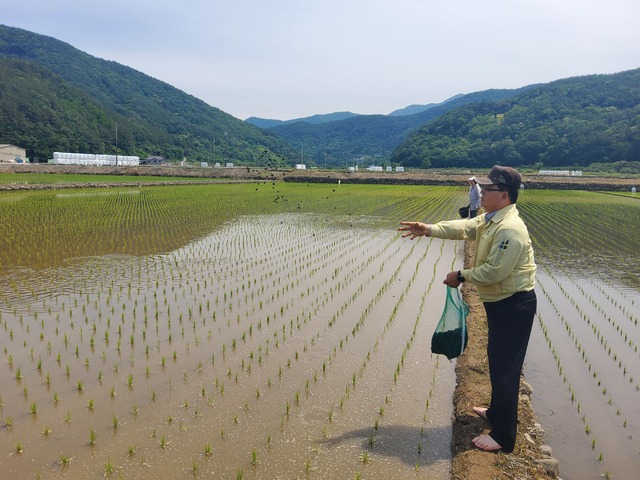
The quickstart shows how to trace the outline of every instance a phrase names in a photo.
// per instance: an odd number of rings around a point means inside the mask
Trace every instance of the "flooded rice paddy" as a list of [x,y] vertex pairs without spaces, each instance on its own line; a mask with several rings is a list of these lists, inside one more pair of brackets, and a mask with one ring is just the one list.
[[[412,242],[400,239],[395,229],[400,219],[452,219],[466,198],[466,188],[262,184],[141,188],[67,195],[31,191],[0,196],[2,231],[0,255],[0,322],[3,363],[0,367],[0,467],[7,478],[424,478],[445,479],[450,477],[451,397],[455,382],[454,363],[429,353],[430,339],[445,302],[444,275],[462,263],[462,242],[422,239]],[[571,214],[567,216],[567,200],[549,193],[526,191],[521,208],[532,233],[540,266],[539,313],[524,372],[534,387],[534,403],[565,478],[591,478],[594,473],[622,478],[640,468],[639,353],[638,221],[638,200],[581,194],[571,200]],[[611,235],[593,235],[586,220],[597,211],[603,212],[598,232]]]
[[[328,478],[387,475],[394,478],[423,475],[440,479],[449,477],[451,396],[454,384],[453,363],[429,354],[429,339],[445,300],[441,279],[459,258],[462,243],[437,241],[403,242],[392,228],[381,228],[376,215],[329,216],[323,213],[281,213],[242,215],[222,221],[214,229],[166,252],[115,253],[127,243],[120,232],[92,232],[93,246],[69,245],[69,249],[100,250],[119,245],[112,254],[67,256],[34,255],[33,266],[7,257],[2,272],[3,367],[0,371],[3,427],[0,440],[2,471],[13,478],[193,478]],[[53,245],[81,241],[71,229]],[[55,201],[87,201],[87,196],[57,197]],[[117,196],[119,202],[142,201],[141,196]],[[135,219],[127,218],[124,224],[135,231]],[[443,199],[450,204],[455,192]]]
[[533,406],[547,434],[546,439],[560,463],[560,476],[565,479],[608,478],[636,478],[640,465],[640,231],[640,197],[619,201],[611,200],[607,194],[569,192],[563,196],[540,192],[537,196],[525,197],[521,209],[536,242],[538,273],[538,312],[525,365],[525,374],[534,387]]

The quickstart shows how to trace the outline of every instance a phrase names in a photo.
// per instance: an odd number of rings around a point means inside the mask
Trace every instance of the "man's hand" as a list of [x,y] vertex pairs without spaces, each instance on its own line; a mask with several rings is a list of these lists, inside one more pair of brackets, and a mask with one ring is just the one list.
[[420,222],[400,222],[402,226],[398,228],[398,231],[407,232],[402,235],[403,238],[410,236],[411,241],[412,240],[419,236],[429,236],[431,232],[431,226],[427,224]]
[[459,282],[457,278],[458,276],[458,271],[452,271],[447,274],[447,275],[443,283],[448,286],[453,288],[457,288],[460,284],[462,282]]

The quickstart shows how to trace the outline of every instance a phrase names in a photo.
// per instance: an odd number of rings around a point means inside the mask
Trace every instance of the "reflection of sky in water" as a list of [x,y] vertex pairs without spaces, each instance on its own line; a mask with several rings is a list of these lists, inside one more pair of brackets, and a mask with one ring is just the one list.
[[572,248],[555,247],[544,250],[535,250],[536,263],[546,266],[549,270],[565,275],[569,275],[575,278],[597,278],[604,282],[613,284],[625,290],[640,292],[640,252],[635,256],[623,256],[604,251],[589,251]]
[[371,235],[371,231],[359,231],[358,228],[376,228],[370,217],[350,217],[315,214],[281,214],[260,216],[242,216],[235,220],[222,225],[213,232],[176,249],[170,252],[136,256],[111,254],[107,255],[68,258],[58,267],[34,268],[24,266],[4,269],[0,275],[0,310],[10,310],[15,308],[19,311],[43,311],[42,301],[70,295],[80,291],[86,294],[95,294],[107,286],[132,284],[149,288],[161,276],[167,275],[180,278],[184,281],[196,278],[204,263],[214,271],[223,272],[244,264],[248,254],[266,259],[271,257],[273,252],[247,252],[253,242],[246,236],[255,234],[256,226],[275,228],[283,227],[280,236],[297,235],[314,236],[316,231],[328,228],[340,230],[349,229],[354,238]]

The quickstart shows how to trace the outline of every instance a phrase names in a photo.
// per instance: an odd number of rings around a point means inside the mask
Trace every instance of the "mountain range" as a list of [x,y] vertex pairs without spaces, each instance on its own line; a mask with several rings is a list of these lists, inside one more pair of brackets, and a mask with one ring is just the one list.
[[0,24],[0,142],[22,146],[32,160],[45,161],[56,151],[163,156],[171,161],[220,162],[277,167],[301,162],[321,166],[343,166],[355,164],[388,163],[420,168],[462,166],[488,167],[496,163],[515,165],[588,165],[593,163],[634,162],[640,161],[640,69],[614,74],[577,77],[507,90],[493,89],[456,96],[437,104],[411,105],[384,115],[361,115],[350,112],[337,112],[284,121],[252,117],[243,121],[165,83],[126,66],[92,56],[56,39]]
[[314,124],[304,120],[272,126],[266,130],[279,136],[298,149],[300,161],[311,162],[321,166],[346,166],[355,163],[377,163],[388,161],[389,156],[414,132],[421,126],[450,111],[468,104],[498,101],[513,97],[533,87],[528,86],[517,89],[509,90],[500,90],[494,89],[457,96],[442,103],[429,106],[418,113],[406,115],[354,115],[345,119]]

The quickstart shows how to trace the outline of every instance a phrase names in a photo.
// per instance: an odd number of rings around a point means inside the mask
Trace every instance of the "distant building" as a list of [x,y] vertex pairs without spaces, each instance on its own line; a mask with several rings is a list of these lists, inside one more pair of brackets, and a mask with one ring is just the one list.
[[395,171],[398,172],[403,172],[405,171],[403,166],[396,166]]
[[233,168],[234,166],[234,164],[232,163],[226,163],[225,167],[228,168]]
[[9,144],[0,144],[0,163],[26,163],[28,160],[26,156],[26,150],[17,146]]
[[208,167],[208,162],[202,162],[201,161],[200,166],[203,168]]
[[139,166],[139,157],[135,156],[92,154],[81,153],[61,152],[53,152],[53,158],[49,163],[60,165],[72,165],[95,166]]
[[557,170],[539,170],[538,174],[540,175],[563,176],[582,176],[582,171]]
[[140,165],[163,165],[169,162],[162,156],[150,156],[145,159],[140,161]]
[[306,164],[295,164],[295,169],[305,170],[306,168]]

